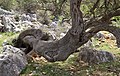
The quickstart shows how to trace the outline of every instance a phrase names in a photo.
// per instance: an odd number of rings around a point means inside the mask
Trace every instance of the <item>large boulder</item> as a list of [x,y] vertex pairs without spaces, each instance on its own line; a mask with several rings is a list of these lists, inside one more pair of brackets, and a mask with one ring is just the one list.
[[19,76],[19,75],[24,68],[25,68],[28,63],[26,57],[26,56],[21,50],[10,45],[7,45],[3,47],[3,52],[4,53],[0,54],[0,76]]
[[115,61],[115,56],[109,52],[100,50],[99,51],[94,49],[89,49],[91,48],[83,47],[85,48],[81,48],[80,51],[78,58],[78,61],[81,62],[82,61],[89,64],[97,64],[105,62],[108,62]]

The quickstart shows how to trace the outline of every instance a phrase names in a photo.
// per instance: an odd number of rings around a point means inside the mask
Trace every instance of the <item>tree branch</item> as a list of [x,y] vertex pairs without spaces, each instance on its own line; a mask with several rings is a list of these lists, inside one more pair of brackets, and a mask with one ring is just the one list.
[[[81,1],[83,0],[70,0],[70,10],[72,18],[72,27],[63,38],[57,41],[44,41],[39,38],[36,37],[37,35],[34,36],[34,35],[29,36],[30,34],[24,36],[23,41],[24,42],[27,44],[32,45],[30,46],[34,49],[33,50],[37,52],[37,54],[44,56],[48,61],[63,61],[67,59],[72,53],[76,52],[76,49],[83,45],[84,44],[92,37],[98,32],[102,30],[108,31],[114,34],[117,40],[117,43],[119,47],[120,45],[120,29],[116,27],[112,26],[108,26],[110,25],[106,22],[101,20],[105,19],[109,19],[108,20],[110,19],[108,17],[106,18],[106,15],[102,18],[89,24],[91,28],[92,26],[93,28],[89,30],[91,31],[85,32],[85,31],[87,26],[84,25],[83,20],[82,13],[80,9]],[[114,12],[112,12],[112,16],[111,15],[111,14],[110,12],[107,16],[113,17],[114,16],[116,16],[120,14],[120,12],[118,11]],[[41,34],[40,37],[42,36]]]
[[72,27],[65,36],[61,39],[57,41],[51,41],[53,42],[48,41],[44,41],[36,38],[32,36],[26,35],[27,36],[23,38],[23,42],[32,46],[34,51],[38,53],[37,54],[44,56],[47,60],[52,62],[53,61],[63,61],[67,59],[71,54],[75,52],[78,47],[77,44],[79,43],[80,39],[80,34],[81,36],[84,28],[83,29],[84,24],[83,26],[83,21],[82,12],[80,10],[80,5],[82,0],[70,0],[70,5],[71,9],[69,10],[71,10],[72,20],[73,24],[72,22]]
[[101,18],[101,21],[106,22],[108,22],[112,17],[116,16],[120,16],[120,10],[116,10],[113,12],[111,12]]
[[84,35],[83,40],[86,42],[98,32],[101,31],[107,31],[113,34],[116,38],[117,42],[116,42],[118,47],[120,47],[120,28],[115,26],[109,26],[109,24],[107,23],[100,23],[99,25],[93,28],[89,31],[84,34],[83,37]]
[[89,29],[87,28],[95,27],[102,23],[109,23],[111,18],[115,16],[120,16],[120,10],[115,10],[117,11],[111,12],[105,15],[100,19],[99,20],[97,19],[90,20],[89,22],[85,23],[85,30]]
[[100,1],[101,0],[97,0],[95,4],[94,3],[93,8],[90,9],[90,11],[93,15],[94,13],[94,11],[97,7]]

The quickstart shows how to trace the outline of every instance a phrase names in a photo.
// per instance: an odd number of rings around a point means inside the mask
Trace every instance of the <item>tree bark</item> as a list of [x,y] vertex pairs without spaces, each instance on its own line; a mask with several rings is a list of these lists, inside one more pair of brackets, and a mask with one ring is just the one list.
[[[85,23],[84,23],[81,10],[80,9],[81,1],[83,0],[70,0],[70,11],[72,19],[72,27],[63,38],[57,41],[45,41],[38,38],[29,34],[30,35],[26,34],[23,38],[22,41],[25,43],[30,45],[35,52],[37,52],[37,54],[44,56],[47,60],[52,62],[57,61],[63,61],[67,59],[72,53],[76,52],[76,49],[83,45],[84,44],[92,37],[98,32],[102,30],[108,31],[112,33],[116,36],[117,40],[117,43],[119,47],[120,45],[120,29],[116,27],[112,26],[109,26],[109,25],[106,20],[106,22],[102,20],[107,19],[108,19],[110,18],[103,17],[99,20],[91,22]],[[90,29],[90,30],[86,32],[86,31],[89,27]],[[112,14],[115,15],[117,14]]]
[[70,0],[70,6],[71,4],[70,8],[72,17],[72,27],[65,36],[61,39],[57,41],[52,42],[39,40],[32,36],[26,36],[23,40],[24,42],[29,44],[33,46],[33,50],[37,52],[39,54],[43,56],[49,61],[61,61],[66,60],[69,56],[70,54],[74,53],[77,48],[78,48],[77,44],[81,41],[80,38],[80,37],[83,32],[83,27],[84,29],[83,22],[82,13],[79,8],[80,8],[80,6],[81,0]]

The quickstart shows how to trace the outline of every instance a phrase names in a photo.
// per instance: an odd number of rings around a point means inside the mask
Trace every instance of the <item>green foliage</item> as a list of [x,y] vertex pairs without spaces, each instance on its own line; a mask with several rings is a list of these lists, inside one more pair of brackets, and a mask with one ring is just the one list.
[[10,44],[12,44],[12,39],[13,39],[19,34],[11,32],[7,32],[5,33],[0,33],[1,37],[0,38],[0,47],[1,47],[3,42],[6,41]]
[[12,40],[19,34],[16,34],[11,32],[8,32],[4,33],[0,33],[0,54],[2,52],[1,49],[2,51],[2,46],[3,42],[7,42],[12,45]]
[[0,0],[0,7],[5,8],[3,9],[9,10],[14,9],[12,10],[16,9],[17,5],[18,7],[18,4],[16,0]]
[[120,17],[118,16],[115,17],[114,16],[111,20],[114,26],[120,27]]

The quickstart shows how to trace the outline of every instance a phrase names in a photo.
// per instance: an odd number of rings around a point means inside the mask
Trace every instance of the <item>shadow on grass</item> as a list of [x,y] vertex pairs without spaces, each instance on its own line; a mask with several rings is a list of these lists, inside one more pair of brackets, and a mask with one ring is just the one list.
[[26,68],[22,71],[20,76],[119,76],[120,74],[120,56],[118,53],[117,61],[113,62],[103,63],[96,65],[95,64],[93,65],[81,66],[78,62],[77,64],[76,59],[77,55],[75,53],[74,56],[69,57],[66,61],[62,62],[55,62],[53,63],[41,61],[36,62],[32,61],[34,62],[29,62],[29,63]]

